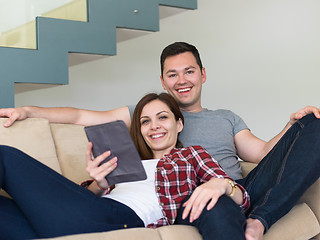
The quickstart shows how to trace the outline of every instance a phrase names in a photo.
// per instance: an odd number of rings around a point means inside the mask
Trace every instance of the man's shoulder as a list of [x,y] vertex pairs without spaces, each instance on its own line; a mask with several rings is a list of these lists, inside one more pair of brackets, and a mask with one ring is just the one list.
[[130,115],[131,120],[136,106],[135,104],[133,105],[127,105]]
[[235,116],[236,114],[230,110],[224,109],[220,109],[212,110],[205,108],[201,111],[196,113],[193,113],[183,112],[184,117],[189,118],[195,117],[199,118],[214,117],[227,117],[227,118]]
[[215,110],[208,110],[210,111],[214,114],[219,115],[234,115],[235,113],[230,110],[226,109],[217,109]]

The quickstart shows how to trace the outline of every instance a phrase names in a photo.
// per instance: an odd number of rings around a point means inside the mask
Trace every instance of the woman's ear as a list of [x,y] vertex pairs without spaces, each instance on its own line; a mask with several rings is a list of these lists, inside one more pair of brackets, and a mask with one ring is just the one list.
[[178,128],[178,129],[179,134],[183,129],[183,123],[181,118],[179,118],[178,122],[177,120]]

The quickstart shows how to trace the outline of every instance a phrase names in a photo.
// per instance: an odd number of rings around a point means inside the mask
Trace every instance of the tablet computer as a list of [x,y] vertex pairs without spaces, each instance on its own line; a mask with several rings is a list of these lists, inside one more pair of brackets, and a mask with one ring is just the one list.
[[110,149],[111,155],[107,159],[102,162],[102,164],[109,160],[115,156],[118,158],[117,167],[109,174],[106,177],[109,185],[111,185],[123,182],[129,182],[134,181],[145,180],[147,177],[145,170],[142,164],[141,159],[131,137],[127,127],[122,120],[120,120],[107,123],[85,127],[84,129],[88,139],[93,144],[92,151],[94,158],[95,158]]

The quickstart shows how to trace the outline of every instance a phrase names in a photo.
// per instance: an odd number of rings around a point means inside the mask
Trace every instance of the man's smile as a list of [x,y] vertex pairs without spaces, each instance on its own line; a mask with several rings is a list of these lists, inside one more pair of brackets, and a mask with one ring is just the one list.
[[186,88],[181,88],[176,90],[180,93],[183,93],[191,91],[192,88],[190,87]]

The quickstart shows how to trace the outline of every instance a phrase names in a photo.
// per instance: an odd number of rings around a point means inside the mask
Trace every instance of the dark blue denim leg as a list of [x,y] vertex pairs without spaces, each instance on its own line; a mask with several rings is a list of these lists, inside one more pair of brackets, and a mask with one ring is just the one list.
[[[184,208],[182,207],[180,208],[176,219],[175,224],[188,225],[194,226],[198,229],[204,240],[213,240],[211,239],[220,240],[245,240],[244,232],[246,224],[246,220],[245,215],[241,212],[241,208],[229,197],[223,194],[219,199],[215,206],[209,211],[205,208],[202,212],[199,218],[191,223],[189,221],[189,216],[183,220],[182,215]],[[184,200],[185,202],[188,198]]]
[[0,222],[1,220],[0,227],[0,239],[5,239],[9,240],[22,239],[21,236],[26,239],[34,239],[38,238],[38,236],[28,221],[13,200],[2,196],[0,196]]
[[267,230],[274,223],[289,211],[296,203],[305,191],[319,178],[320,172],[320,120],[316,119],[313,115],[308,115],[294,124],[279,141],[276,145],[247,177],[237,182],[244,186],[250,195],[251,201],[251,206],[248,212],[248,217],[259,219],[264,225]]
[[[11,215],[20,218],[20,222],[28,222],[39,237],[52,237],[78,233],[107,231],[124,228],[124,224],[128,227],[144,226],[140,218],[129,208],[122,204],[112,200],[98,197],[88,190],[76,184],[20,151],[10,147],[4,146],[0,146],[0,187],[6,190],[13,198],[14,204],[9,208],[4,207],[1,213],[0,219],[4,219],[4,215]],[[25,239],[30,237],[26,235],[19,236],[19,239]],[[21,218],[28,220],[25,221]]]

